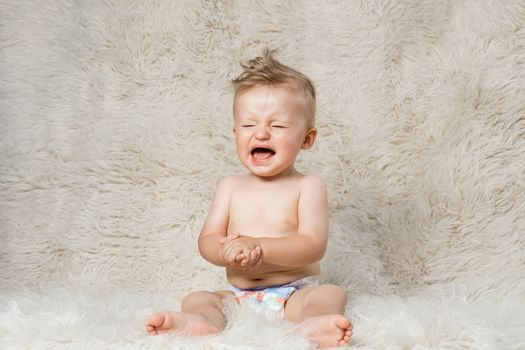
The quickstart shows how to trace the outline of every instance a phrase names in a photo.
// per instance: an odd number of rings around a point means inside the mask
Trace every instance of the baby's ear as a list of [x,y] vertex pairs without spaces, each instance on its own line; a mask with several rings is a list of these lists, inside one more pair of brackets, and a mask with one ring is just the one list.
[[309,129],[306,135],[303,143],[301,148],[305,150],[310,149],[313,145],[316,139],[317,135],[317,129],[313,127]]

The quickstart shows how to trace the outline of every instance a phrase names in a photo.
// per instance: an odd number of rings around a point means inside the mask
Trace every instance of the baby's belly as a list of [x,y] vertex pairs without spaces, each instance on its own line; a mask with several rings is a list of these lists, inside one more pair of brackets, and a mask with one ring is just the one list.
[[281,285],[289,283],[305,277],[320,274],[320,265],[318,262],[308,266],[299,268],[284,268],[284,267],[264,265],[257,269],[252,271],[232,268],[227,268],[227,278],[230,283],[236,287],[246,289],[265,286],[270,286]]

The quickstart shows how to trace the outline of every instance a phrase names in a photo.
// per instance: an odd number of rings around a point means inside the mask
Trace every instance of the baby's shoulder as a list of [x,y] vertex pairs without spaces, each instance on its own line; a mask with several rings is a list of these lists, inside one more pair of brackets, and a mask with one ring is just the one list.
[[219,180],[217,187],[219,189],[227,190],[231,190],[237,185],[243,181],[244,181],[245,176],[241,175],[229,175]]
[[238,176],[234,175],[229,175],[219,180],[217,187],[230,187],[234,185],[238,182]]
[[306,174],[308,175],[303,175],[299,180],[299,184],[301,188],[313,188],[311,187],[318,188],[325,188],[325,185],[323,181],[320,177],[314,175]]

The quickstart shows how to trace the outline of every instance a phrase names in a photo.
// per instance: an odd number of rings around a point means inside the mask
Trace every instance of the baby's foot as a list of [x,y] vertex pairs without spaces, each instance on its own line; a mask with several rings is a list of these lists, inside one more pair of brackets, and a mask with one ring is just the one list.
[[219,330],[207,320],[200,315],[196,314],[177,312],[167,312],[165,313],[160,313],[152,315],[148,320],[145,325],[146,330],[149,335],[154,335],[168,333],[175,333],[179,335],[192,336],[201,336],[219,333]]
[[320,348],[340,346],[344,346],[349,342],[352,335],[352,324],[347,318],[341,315],[328,315],[324,316],[317,316],[308,318],[299,323],[295,330],[295,333],[305,336],[315,345]]

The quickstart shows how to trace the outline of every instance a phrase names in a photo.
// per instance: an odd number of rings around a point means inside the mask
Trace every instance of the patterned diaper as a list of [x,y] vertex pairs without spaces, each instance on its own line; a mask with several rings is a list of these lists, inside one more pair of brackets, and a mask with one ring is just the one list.
[[306,287],[318,285],[319,277],[317,276],[309,276],[281,286],[261,287],[250,289],[243,289],[232,286],[228,287],[235,295],[240,304],[247,304],[254,309],[258,313],[264,313],[268,315],[283,317],[284,315],[284,307],[287,300],[295,291]]

